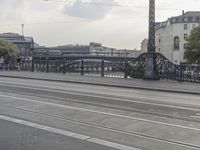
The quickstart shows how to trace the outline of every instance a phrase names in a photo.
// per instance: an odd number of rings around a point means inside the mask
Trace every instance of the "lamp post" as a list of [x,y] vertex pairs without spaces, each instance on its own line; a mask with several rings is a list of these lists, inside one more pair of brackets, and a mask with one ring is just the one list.
[[151,80],[155,80],[157,79],[156,66],[156,57],[155,53],[156,49],[155,46],[155,0],[149,0],[149,33],[148,44],[147,55],[145,59],[144,77],[144,79]]

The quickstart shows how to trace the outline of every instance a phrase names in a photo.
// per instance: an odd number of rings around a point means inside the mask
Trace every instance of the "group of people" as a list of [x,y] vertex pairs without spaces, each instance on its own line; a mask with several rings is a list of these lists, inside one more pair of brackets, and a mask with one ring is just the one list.
[[0,58],[0,70],[3,71],[1,70],[6,69],[13,70],[15,67],[17,70],[21,70],[20,69],[21,58],[19,56],[13,60],[13,59],[5,57],[5,59],[2,55]]

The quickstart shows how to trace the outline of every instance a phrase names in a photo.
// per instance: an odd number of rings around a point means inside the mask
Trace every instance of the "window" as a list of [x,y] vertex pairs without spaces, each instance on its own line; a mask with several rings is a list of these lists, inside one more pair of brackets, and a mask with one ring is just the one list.
[[184,21],[187,22],[188,20],[188,18],[186,17],[184,17]]
[[200,21],[200,17],[199,16],[196,18],[197,22],[199,22]]
[[184,40],[187,40],[188,36],[187,34],[184,34]]
[[188,29],[188,25],[186,24],[184,24],[184,30],[187,30]]
[[193,21],[193,17],[189,17],[188,21],[189,20],[191,23]]
[[175,36],[174,39],[174,50],[179,50],[179,48],[180,40],[178,36]]

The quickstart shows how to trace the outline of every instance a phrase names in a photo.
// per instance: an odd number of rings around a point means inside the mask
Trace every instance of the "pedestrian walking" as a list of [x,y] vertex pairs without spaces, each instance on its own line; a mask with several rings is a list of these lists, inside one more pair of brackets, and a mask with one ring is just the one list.
[[20,69],[21,60],[22,59],[18,56],[16,60],[17,64],[17,68],[19,72],[21,68]]
[[2,72],[4,65],[4,60],[3,55],[0,59],[0,69]]

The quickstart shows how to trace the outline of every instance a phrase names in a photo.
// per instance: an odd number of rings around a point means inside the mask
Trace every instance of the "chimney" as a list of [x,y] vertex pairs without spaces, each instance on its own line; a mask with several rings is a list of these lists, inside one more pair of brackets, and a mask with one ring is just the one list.
[[185,13],[184,9],[183,11],[182,9],[182,15],[186,14]]

